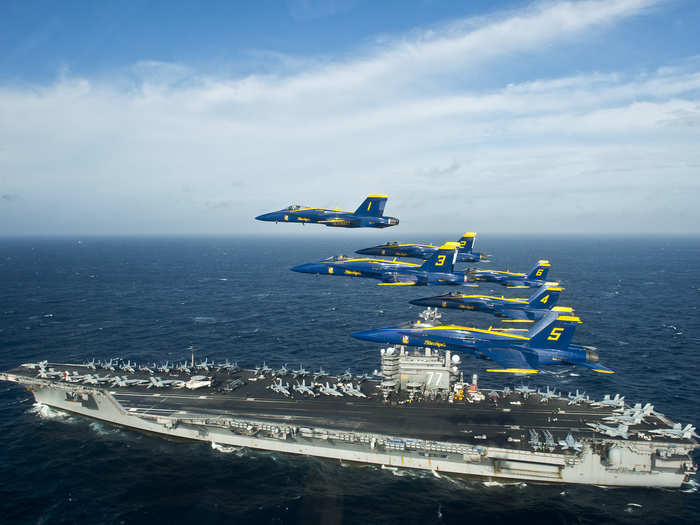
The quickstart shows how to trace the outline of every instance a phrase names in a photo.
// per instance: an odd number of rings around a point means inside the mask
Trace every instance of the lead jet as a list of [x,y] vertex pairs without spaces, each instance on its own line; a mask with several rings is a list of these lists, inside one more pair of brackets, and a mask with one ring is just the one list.
[[539,260],[529,271],[527,274],[507,271],[483,270],[469,270],[469,280],[480,282],[494,282],[512,288],[530,288],[539,287],[545,285],[551,285],[556,286],[558,282],[547,282],[546,279],[550,266],[549,260]]
[[364,277],[377,279],[381,281],[380,285],[455,285],[464,283],[466,279],[465,272],[454,271],[454,261],[458,244],[454,242],[449,242],[439,248],[435,254],[421,265],[393,260],[366,258],[353,258],[346,256],[336,256],[317,263],[308,263],[290,268],[296,272],[338,276]]
[[541,287],[527,299],[508,298],[483,295],[466,295],[459,292],[452,292],[438,296],[411,300],[411,304],[422,306],[478,311],[523,322],[532,322],[540,319],[554,307],[558,301],[562,288],[545,285]]
[[[390,242],[383,245],[357,250],[356,253],[363,255],[378,255],[383,256],[417,258],[427,260],[438,251],[439,246],[431,244],[421,244]],[[476,253],[472,252],[473,245],[475,240],[476,232],[468,232],[463,235],[458,242],[457,257],[456,262],[488,262],[486,254]]]
[[613,372],[600,364],[598,355],[594,348],[571,344],[576,326],[581,323],[578,317],[570,315],[561,315],[561,312],[551,311],[529,330],[511,329],[483,329],[454,325],[433,325],[432,323],[419,321],[398,326],[363,331],[350,334],[355,338],[374,342],[470,352],[477,358],[490,359],[503,368],[487,369],[488,372],[537,373],[543,367],[555,365],[574,365],[583,366],[602,373]]
[[392,217],[384,217],[383,214],[388,195],[368,195],[364,202],[359,206],[355,212],[334,209],[314,208],[298,205],[292,205],[285,209],[257,216],[256,220],[272,222],[309,223],[323,224],[330,227],[356,228],[361,227],[384,228],[399,225],[399,219]]

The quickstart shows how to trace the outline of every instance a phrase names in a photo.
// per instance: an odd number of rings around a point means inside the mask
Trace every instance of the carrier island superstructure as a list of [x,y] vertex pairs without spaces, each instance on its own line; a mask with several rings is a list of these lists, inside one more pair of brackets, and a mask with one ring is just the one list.
[[630,406],[619,396],[593,401],[578,393],[568,395],[528,388],[480,389],[476,376],[463,379],[459,356],[446,351],[391,347],[380,350],[381,368],[373,376],[331,375],[318,371],[259,368],[247,371],[235,365],[205,363],[158,367],[136,367],[123,361],[95,364],[31,363],[0,374],[0,379],[23,385],[32,392],[37,402],[53,408],[124,427],[172,437],[211,442],[214,447],[221,445],[307,455],[392,468],[418,469],[491,480],[522,480],[615,486],[679,487],[697,471],[691,455],[698,446],[693,427],[673,423],[649,404]]

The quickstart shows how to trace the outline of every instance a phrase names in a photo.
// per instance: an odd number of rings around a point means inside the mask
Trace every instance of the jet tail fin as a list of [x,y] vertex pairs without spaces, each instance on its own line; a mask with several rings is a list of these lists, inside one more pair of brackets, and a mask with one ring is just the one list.
[[549,260],[539,260],[530,270],[527,275],[526,279],[530,280],[534,280],[536,279],[541,280],[545,280],[547,276],[550,266]]
[[452,273],[457,254],[458,243],[454,242],[448,242],[439,247],[437,251],[432,255],[430,259],[426,260],[421,267],[421,270],[432,272],[439,272]]
[[367,197],[354,213],[354,215],[361,216],[368,216],[379,217],[383,216],[385,206],[388,196],[386,195],[368,195]]
[[467,232],[460,238],[459,243],[459,250],[458,248],[459,253],[471,253],[475,242],[476,232]]
[[545,309],[550,309],[556,305],[563,288],[544,285],[537,289],[533,295],[528,300],[528,304],[530,308]]
[[559,307],[554,307],[551,312],[547,313],[538,323],[533,326],[528,334],[530,338],[529,345],[535,347],[540,347],[556,349],[566,349],[571,343],[577,325],[581,323],[579,317],[573,315],[573,311]]

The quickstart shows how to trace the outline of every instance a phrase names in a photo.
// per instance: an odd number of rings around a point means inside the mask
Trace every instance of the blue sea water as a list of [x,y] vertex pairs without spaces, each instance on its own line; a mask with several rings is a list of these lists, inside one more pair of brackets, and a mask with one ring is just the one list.
[[[263,363],[339,371],[368,372],[379,366],[377,346],[349,338],[352,331],[391,325],[415,317],[419,310],[406,301],[446,291],[442,288],[377,287],[373,280],[311,276],[288,271],[289,267],[390,240],[362,233],[339,237],[333,231],[302,238],[164,238],[0,239],[0,370],[40,359],[69,362],[118,357],[144,362],[182,360],[194,344],[200,358],[236,360],[247,368]],[[0,522],[13,523],[390,523],[647,523],[700,523],[700,496],[696,490],[616,489],[524,483],[488,486],[483,483],[421,473],[385,471],[374,467],[347,467],[330,460],[243,450],[225,454],[204,443],[174,442],[73,416],[38,412],[28,391],[7,383],[0,384]],[[584,322],[576,332],[575,343],[598,346],[602,363],[618,372],[611,376],[571,368],[526,379],[532,386],[555,386],[563,391],[584,390],[593,397],[621,391],[629,401],[650,402],[673,419],[700,425],[700,238],[486,237],[479,240],[479,249],[494,254],[488,268],[524,270],[544,256],[552,262],[550,276],[566,286],[560,304],[573,306]],[[485,362],[464,357],[465,373],[479,372],[482,386],[504,385],[505,377],[488,377]],[[483,314],[457,312],[444,314],[451,321],[485,327],[494,320]],[[477,292],[524,296],[528,292],[484,285]]]

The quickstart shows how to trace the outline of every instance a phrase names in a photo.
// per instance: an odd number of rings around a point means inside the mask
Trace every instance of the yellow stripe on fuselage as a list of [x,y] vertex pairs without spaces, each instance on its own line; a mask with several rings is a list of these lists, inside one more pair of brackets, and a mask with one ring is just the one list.
[[488,372],[511,373],[537,373],[540,371],[536,369],[526,369],[512,368],[508,368],[506,369],[489,369],[485,370]]
[[380,246],[380,248],[385,249],[387,249],[399,247],[420,247],[435,248],[437,247],[429,243],[428,245],[424,244],[408,243],[404,243],[406,244],[398,244],[386,245]]
[[351,262],[376,262],[385,264],[402,265],[410,267],[420,267],[420,264],[411,263],[400,261],[395,261],[384,259],[362,258],[353,258],[351,259],[347,259],[340,261],[321,261],[322,263],[337,264],[343,264]]
[[411,331],[442,330],[455,330],[490,334],[495,335],[514,338],[523,340],[527,340],[531,339],[528,337],[512,334],[498,332],[493,330],[482,329],[466,327],[455,325],[442,325],[440,326],[412,328],[398,328],[392,330],[399,331]]
[[290,213],[293,213],[303,211],[311,211],[309,210],[318,211],[326,211],[344,213],[352,214],[355,212],[349,211],[336,209],[316,208],[306,207],[304,208],[300,208],[296,210],[291,211]]
[[526,275],[527,274],[506,271],[484,270],[478,270],[474,272],[475,275],[486,274],[497,274],[508,275],[521,276],[525,277]]
[[527,300],[523,299],[515,298],[506,298],[502,296],[501,297],[482,295],[462,295],[458,296],[445,297],[444,299],[455,298],[465,299],[472,298],[493,299],[501,301],[506,301],[518,303],[527,304]]

